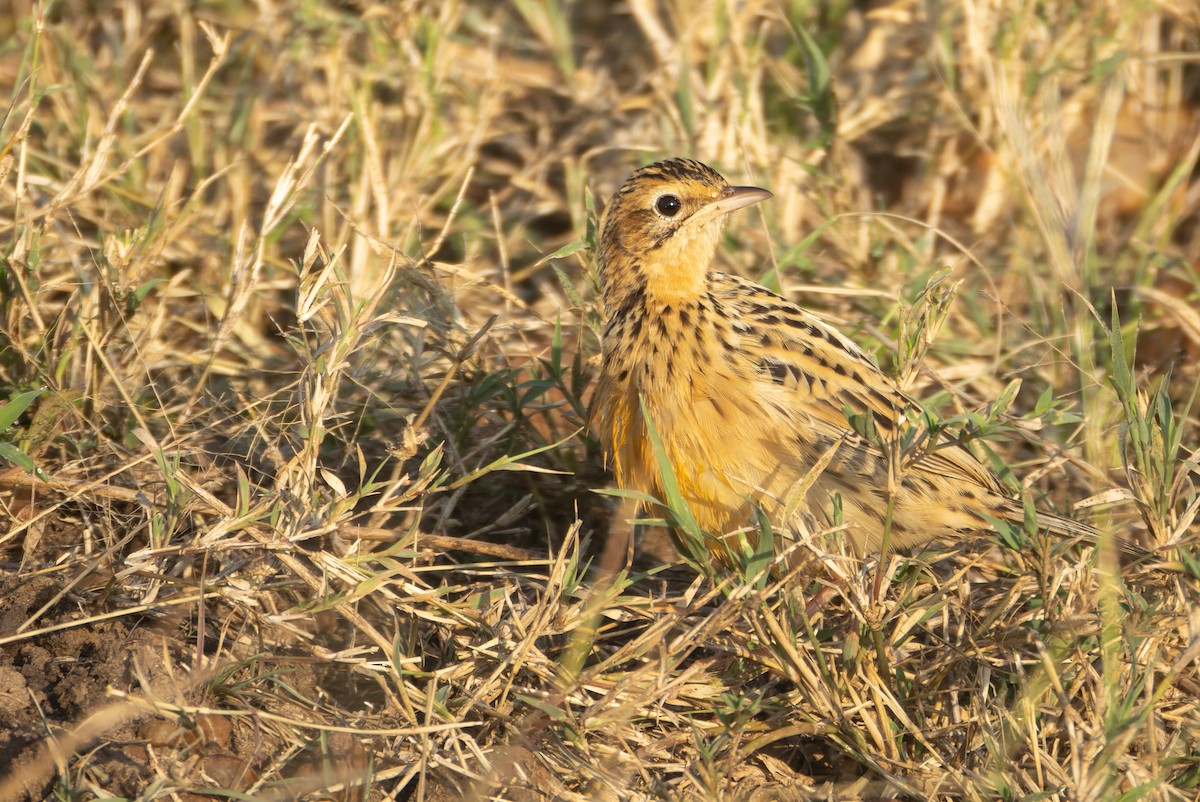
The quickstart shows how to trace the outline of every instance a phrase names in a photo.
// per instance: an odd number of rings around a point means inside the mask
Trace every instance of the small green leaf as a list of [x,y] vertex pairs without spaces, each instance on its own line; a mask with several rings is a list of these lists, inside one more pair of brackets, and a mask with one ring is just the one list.
[[40,395],[45,392],[45,388],[12,394],[8,402],[0,408],[0,431],[4,431],[11,427],[25,410],[29,408]]
[[659,469],[665,500],[665,506],[678,518],[681,525],[689,534],[700,538],[704,537],[686,501],[681,494],[675,474],[664,444],[647,409],[644,398],[639,398],[643,418],[645,422],[653,453]]
[[505,471],[528,472],[552,474],[564,474],[568,472],[524,464],[520,461],[529,457],[558,448],[576,437],[582,430],[576,430],[557,442],[551,443],[513,456],[505,455],[495,460],[483,467],[469,473],[450,484],[447,489],[454,490],[476,480],[485,475],[494,471]]
[[0,442],[0,460],[5,461],[14,466],[45,479],[45,475],[37,466],[33,459],[27,454],[9,443]]
[[136,300],[137,304],[141,303],[149,293],[153,289],[160,284],[168,282],[166,278],[154,278],[140,285],[134,292],[132,297]]
[[556,259],[561,259],[576,253],[584,247],[584,242],[580,239],[576,239],[571,241],[554,252],[539,259],[534,265],[536,267]]
[[775,539],[771,522],[769,518],[761,508],[756,506],[755,515],[759,530],[757,542],[745,565],[745,575],[748,581],[753,582],[756,588],[764,590],[769,576],[769,570],[774,561],[775,553]]
[[565,712],[560,708],[537,698],[520,693],[514,695],[520,700],[532,707],[548,715],[552,720],[561,721],[566,718]]

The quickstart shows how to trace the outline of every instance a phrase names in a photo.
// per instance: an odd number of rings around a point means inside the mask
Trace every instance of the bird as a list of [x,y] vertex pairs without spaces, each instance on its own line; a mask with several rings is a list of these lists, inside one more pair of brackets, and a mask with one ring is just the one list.
[[[713,536],[708,549],[724,559],[737,532],[754,534],[754,522],[765,514],[776,537],[792,542],[818,525],[843,524],[847,544],[858,555],[917,548],[933,541],[956,542],[980,537],[1002,520],[1021,526],[1027,517],[1024,503],[1006,493],[1000,479],[960,443],[921,441],[921,407],[852,340],[795,303],[747,279],[714,269],[714,258],[730,213],[774,197],[766,188],[731,185],[713,168],[689,158],[672,158],[637,169],[611,198],[601,221],[596,256],[604,318],[599,376],[589,420],[619,487],[663,500],[664,484],[651,433],[658,433],[678,490],[698,527]],[[1099,531],[1084,523],[1039,510],[1038,526],[1054,535],[1098,543]],[[1123,552],[1142,557],[1142,549],[1120,541]],[[917,448],[890,448],[908,435]]]

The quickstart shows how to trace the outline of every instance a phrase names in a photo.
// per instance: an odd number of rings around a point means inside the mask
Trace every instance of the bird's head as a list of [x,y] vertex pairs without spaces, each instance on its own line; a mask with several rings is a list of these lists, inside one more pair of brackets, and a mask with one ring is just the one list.
[[622,289],[609,285],[633,282],[649,294],[667,300],[701,292],[728,213],[771,197],[770,191],[750,186],[732,186],[712,168],[691,159],[674,159],[649,165],[636,171],[613,197],[605,213],[599,245],[599,263],[607,296]]

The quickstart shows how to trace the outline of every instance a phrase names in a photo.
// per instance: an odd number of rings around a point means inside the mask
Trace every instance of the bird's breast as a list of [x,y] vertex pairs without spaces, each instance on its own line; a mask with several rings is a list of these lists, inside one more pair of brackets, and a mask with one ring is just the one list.
[[607,324],[604,335],[603,360],[603,375],[616,389],[639,396],[655,406],[677,403],[687,404],[713,395],[713,386],[737,378],[741,369],[737,341],[739,336],[721,317],[722,313],[708,297],[674,303],[642,304],[619,308]]
[[660,496],[659,467],[646,423],[648,417],[661,439],[682,495],[687,498],[702,526],[723,532],[735,510],[743,507],[747,484],[734,478],[746,461],[746,446],[759,440],[747,427],[762,419],[762,410],[747,393],[754,383],[747,383],[737,334],[710,301],[626,309],[611,318],[605,330],[603,372],[597,394],[593,424],[621,486]]

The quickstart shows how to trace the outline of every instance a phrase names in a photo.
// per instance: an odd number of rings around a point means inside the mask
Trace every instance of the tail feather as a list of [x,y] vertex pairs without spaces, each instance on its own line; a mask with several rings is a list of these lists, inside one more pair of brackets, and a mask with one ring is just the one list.
[[[1103,536],[1101,532],[1088,524],[1043,511],[1038,509],[1037,514],[1038,527],[1056,536],[1081,540],[1091,545],[1099,545]],[[1118,535],[1114,535],[1111,539],[1113,544],[1124,558],[1135,560],[1141,560],[1149,557],[1153,554],[1146,549]],[[1005,499],[998,511],[1001,518],[1019,524],[1025,520],[1025,507],[1020,500]]]

